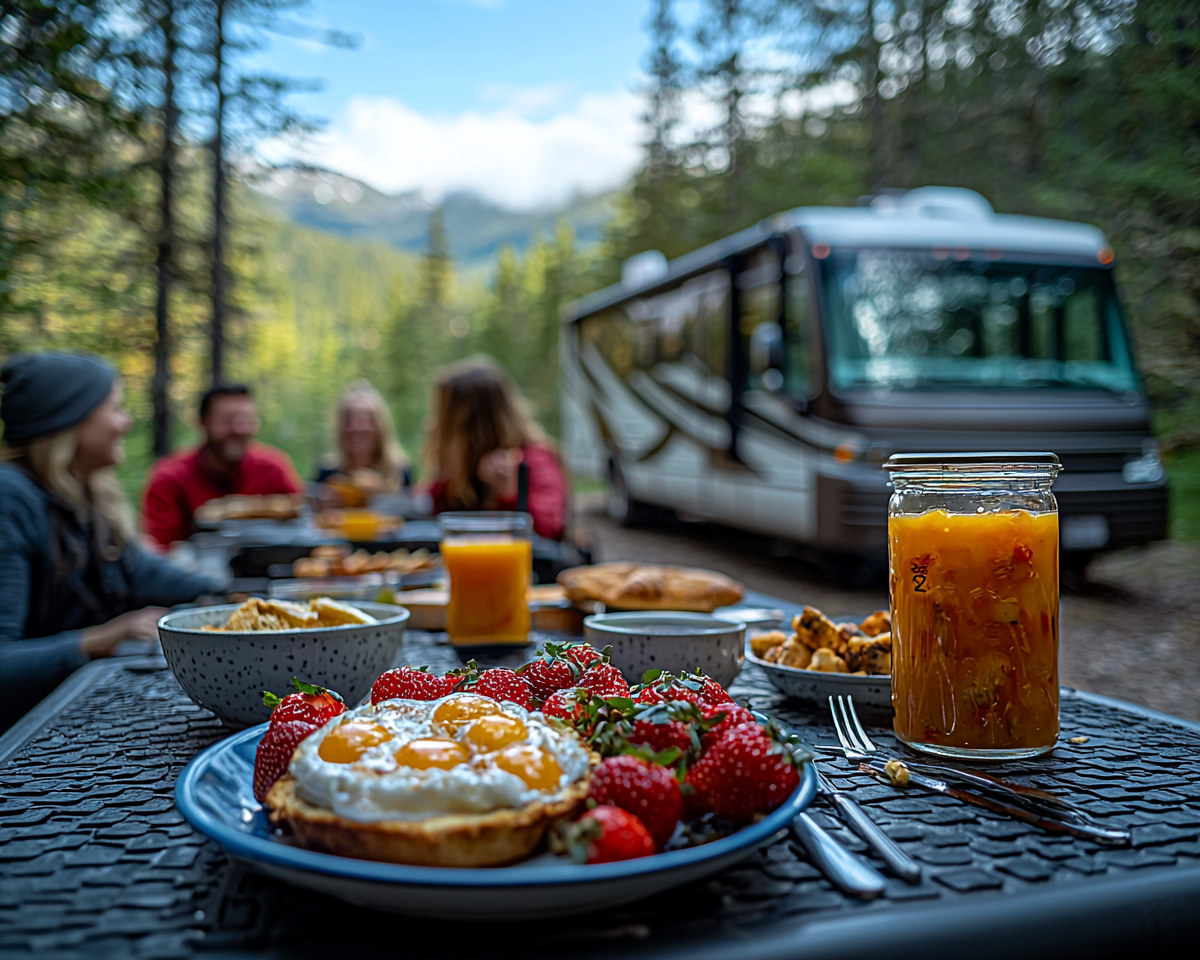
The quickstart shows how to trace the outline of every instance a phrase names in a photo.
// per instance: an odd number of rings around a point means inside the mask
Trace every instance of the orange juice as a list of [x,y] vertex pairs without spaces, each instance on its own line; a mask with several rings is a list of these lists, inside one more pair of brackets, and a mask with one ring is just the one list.
[[532,574],[532,545],[530,541],[504,534],[476,534],[446,538],[441,545],[441,557],[450,582],[450,595],[447,613],[447,628],[451,642],[460,645],[495,643],[525,644],[530,630],[530,617],[527,596]]
[[377,539],[381,530],[383,518],[381,514],[370,510],[348,509],[343,512],[343,532],[346,538],[354,542],[369,542]]
[[909,743],[979,751],[1018,751],[1052,747],[1058,734],[1058,514],[1015,510],[961,515],[936,509],[917,515],[892,515],[888,521],[892,609],[892,691],[895,733]]

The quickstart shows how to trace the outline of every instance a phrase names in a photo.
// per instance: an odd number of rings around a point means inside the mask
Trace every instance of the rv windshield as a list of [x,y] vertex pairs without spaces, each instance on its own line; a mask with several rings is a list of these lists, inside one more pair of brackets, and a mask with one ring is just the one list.
[[1079,388],[1124,391],[1137,389],[1136,377],[1110,271],[1101,268],[1012,262],[1007,259],[956,259],[947,251],[835,248],[821,264],[827,313],[826,324],[831,384],[836,388]]

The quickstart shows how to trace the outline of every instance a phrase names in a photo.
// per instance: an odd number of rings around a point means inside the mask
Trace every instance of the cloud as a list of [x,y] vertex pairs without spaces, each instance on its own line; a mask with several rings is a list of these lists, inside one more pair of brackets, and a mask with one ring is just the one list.
[[433,200],[457,190],[470,190],[510,209],[530,209],[557,204],[579,192],[592,193],[619,186],[631,175],[640,158],[640,99],[632,93],[590,94],[571,99],[562,85],[518,89],[493,85],[482,91],[484,100],[502,101],[492,109],[447,116],[425,115],[390,97],[354,96],[328,131],[296,151],[305,160],[364,181],[382,192],[395,193],[418,189]]

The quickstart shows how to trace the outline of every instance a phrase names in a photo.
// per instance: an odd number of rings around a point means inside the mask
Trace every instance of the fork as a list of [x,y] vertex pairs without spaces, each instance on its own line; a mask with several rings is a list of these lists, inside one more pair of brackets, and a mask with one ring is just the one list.
[[[1006,782],[984,775],[956,769],[904,761],[903,765],[911,782],[926,789],[1029,822],[1048,830],[1065,832],[1106,845],[1124,845],[1130,841],[1129,831],[1107,827],[1096,822],[1086,811],[1052,794]],[[861,770],[885,782],[892,782],[890,762],[885,766],[882,760],[888,760],[870,739],[858,718],[851,697],[837,697],[841,718],[831,695],[829,702],[836,733],[848,760],[859,761]],[[934,777],[950,775],[1006,793],[1021,805],[1013,805],[973,791],[957,787]]]
[[[1075,804],[1046,791],[1018,784],[979,772],[938,764],[925,764],[905,760],[905,766],[910,770],[940,778],[950,778],[988,790],[997,790],[1019,801],[1035,806],[1049,805],[1061,813],[1066,812],[1090,820],[1091,816]],[[851,696],[837,696],[837,706],[830,695],[829,702],[836,732],[847,759],[860,761],[883,755],[867,735],[858,717]]]

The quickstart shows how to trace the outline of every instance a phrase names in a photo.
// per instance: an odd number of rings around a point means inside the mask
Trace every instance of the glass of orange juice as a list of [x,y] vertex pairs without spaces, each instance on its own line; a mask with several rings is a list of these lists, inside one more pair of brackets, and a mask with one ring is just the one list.
[[1059,543],[1057,505],[1050,488],[1061,466],[1054,454],[1000,453],[992,454],[904,454],[892,456],[883,468],[890,471],[895,491],[889,503],[889,562],[892,616],[892,695],[895,733],[908,745],[926,752],[965,759],[1006,760],[1038,755],[1053,748],[1059,730],[1058,683]]
[[532,577],[532,519],[528,513],[481,511],[477,512],[449,512],[438,515],[442,531],[441,556],[450,585],[447,626],[450,642],[457,646],[501,644],[526,644],[530,628],[528,592]]

